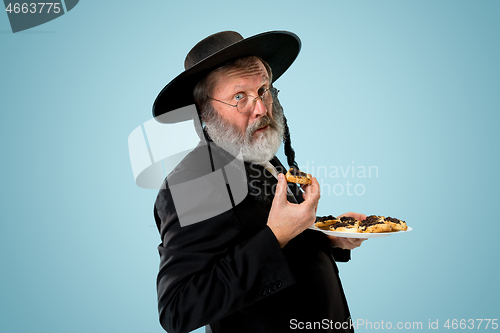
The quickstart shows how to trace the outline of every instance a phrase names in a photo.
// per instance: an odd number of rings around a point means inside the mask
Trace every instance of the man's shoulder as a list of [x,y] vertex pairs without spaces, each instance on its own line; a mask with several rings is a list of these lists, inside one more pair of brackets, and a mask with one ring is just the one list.
[[[234,165],[235,157],[212,142],[205,143],[201,142],[198,146],[186,155],[168,175],[165,182],[170,186],[185,183],[190,181],[207,175],[227,166],[229,164]],[[241,164],[243,167],[243,162],[235,164]]]
[[166,182],[171,185],[180,184],[203,176],[209,174],[212,170],[210,159],[209,149],[206,144],[200,144],[194,149],[188,153],[166,177]]

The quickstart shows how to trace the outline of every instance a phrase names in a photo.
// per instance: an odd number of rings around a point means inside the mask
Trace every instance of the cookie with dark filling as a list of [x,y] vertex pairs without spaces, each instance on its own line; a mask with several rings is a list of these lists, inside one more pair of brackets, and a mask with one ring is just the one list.
[[390,232],[392,231],[392,227],[390,224],[386,223],[383,216],[379,216],[371,215],[364,220],[359,223],[360,232],[367,233],[375,233]]
[[330,226],[330,231],[345,232],[351,232],[355,233],[360,232],[359,225],[360,222],[354,218],[345,216],[340,218],[340,221]]
[[293,168],[290,168],[286,174],[286,178],[288,182],[291,182],[301,184],[311,184],[311,179],[308,174],[305,173],[297,169],[292,167]]
[[321,229],[325,230],[329,230],[330,225],[340,222],[340,220],[335,217],[331,215],[327,216],[319,217],[316,218],[315,226]]
[[392,229],[392,231],[406,231],[408,228],[406,222],[392,217],[385,217],[384,220],[386,224],[390,224]]
[[378,233],[402,231],[406,231],[408,228],[406,222],[396,218],[372,215],[368,216],[363,220],[359,221],[352,217],[346,216],[336,218],[331,215],[317,218],[315,226],[321,229],[326,230],[342,232],[369,233]]

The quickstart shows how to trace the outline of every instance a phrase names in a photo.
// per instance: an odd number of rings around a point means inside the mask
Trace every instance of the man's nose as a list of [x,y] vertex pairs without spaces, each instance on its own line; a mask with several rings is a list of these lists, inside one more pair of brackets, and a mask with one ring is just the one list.
[[253,112],[256,117],[261,117],[265,115],[268,111],[261,98],[256,98],[254,101],[254,108]]

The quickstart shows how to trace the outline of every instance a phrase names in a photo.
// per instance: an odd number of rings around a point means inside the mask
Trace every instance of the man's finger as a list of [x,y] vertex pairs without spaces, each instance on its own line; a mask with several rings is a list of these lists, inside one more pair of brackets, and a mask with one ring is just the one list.
[[278,182],[276,187],[275,194],[273,201],[273,202],[286,203],[287,201],[287,182],[284,175],[281,173],[279,174],[278,175]]
[[305,192],[304,199],[306,200],[303,202],[309,202],[314,205],[318,205],[317,204],[320,198],[320,187],[318,182],[316,178],[315,177],[311,177],[311,184],[306,187]]
[[346,238],[349,242],[357,247],[361,245],[362,242],[366,240],[366,238]]
[[352,249],[353,245],[347,239],[343,237],[339,237],[338,242],[339,240],[340,246],[341,248],[346,249]]

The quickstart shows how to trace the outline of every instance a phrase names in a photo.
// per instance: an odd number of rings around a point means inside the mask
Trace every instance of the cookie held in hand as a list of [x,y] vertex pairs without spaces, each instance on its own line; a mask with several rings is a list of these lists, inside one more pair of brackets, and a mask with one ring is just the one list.
[[305,173],[299,170],[292,167],[293,168],[290,168],[286,174],[286,178],[288,182],[291,182],[301,184],[311,184],[311,178]]

